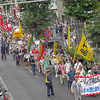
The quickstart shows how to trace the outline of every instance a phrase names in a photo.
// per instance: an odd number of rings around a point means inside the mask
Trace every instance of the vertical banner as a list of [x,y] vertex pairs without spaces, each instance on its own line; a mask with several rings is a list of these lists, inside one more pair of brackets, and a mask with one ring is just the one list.
[[41,42],[40,45],[40,53],[41,55],[42,46]]
[[43,57],[44,51],[43,45],[42,44],[41,53],[41,57]]
[[72,49],[72,47],[70,47],[70,24],[68,27],[68,49]]
[[4,26],[3,21],[1,15],[0,17],[0,28],[4,29]]
[[77,57],[78,45],[77,43],[76,48],[73,61],[75,64],[75,61]]
[[45,45],[48,46],[49,35],[49,31],[48,30],[44,30],[44,34],[45,40]]
[[54,55],[56,55],[57,44],[58,43],[54,42]]

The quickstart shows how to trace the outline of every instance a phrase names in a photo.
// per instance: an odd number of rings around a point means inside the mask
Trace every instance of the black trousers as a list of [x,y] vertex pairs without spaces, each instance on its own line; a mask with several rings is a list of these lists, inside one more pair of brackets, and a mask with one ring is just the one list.
[[71,89],[72,82],[68,81],[68,89]]

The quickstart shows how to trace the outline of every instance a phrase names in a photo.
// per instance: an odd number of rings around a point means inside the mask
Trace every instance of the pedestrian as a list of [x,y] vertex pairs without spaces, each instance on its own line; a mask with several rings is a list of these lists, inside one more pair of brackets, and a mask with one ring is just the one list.
[[29,69],[29,66],[30,56],[28,52],[27,50],[27,52],[24,56],[24,60],[26,65],[26,67],[24,67]]
[[58,26],[57,24],[55,28],[56,36],[58,36]]
[[57,73],[60,78],[61,85],[65,84],[64,83],[65,75],[64,77],[65,72],[65,68],[62,62],[63,61],[60,61],[58,66],[57,69]]
[[16,56],[16,66],[21,64],[19,63],[20,61],[18,48],[17,46],[15,54]]
[[61,37],[61,41],[62,39],[62,32],[63,28],[62,24],[60,24],[59,29],[59,33]]
[[95,74],[99,74],[98,70],[100,66],[98,62],[96,69],[95,67],[94,72]]
[[65,47],[69,48],[68,47],[68,35],[65,30],[64,35],[64,43]]
[[80,60],[77,59],[75,64],[74,67],[75,72],[78,71],[79,71],[79,66],[82,66],[82,63],[78,61]]
[[31,55],[31,60],[30,58],[31,62],[31,65],[33,69],[33,75],[35,75],[35,59],[34,55]]
[[43,62],[45,74],[46,74],[49,67],[49,62],[45,56],[45,58]]
[[70,70],[67,75],[68,85],[68,89],[71,88],[72,83],[74,79],[75,71],[74,73],[73,68],[70,68]]
[[76,98],[73,100],[81,100],[81,88],[83,92],[83,90],[82,86],[80,82],[78,82],[78,79],[75,75],[75,79],[72,84],[71,89],[72,94],[74,94],[74,98]]
[[9,44],[6,39],[5,46],[6,50],[6,54],[9,54]]
[[50,89],[51,91],[51,95],[54,95],[53,84],[51,75],[51,71],[49,70],[47,70],[47,75],[46,76],[45,83],[47,87],[47,96],[50,97]]
[[67,75],[70,70],[71,66],[67,58],[66,60],[65,66],[66,70],[66,73]]
[[53,66],[54,64],[55,74],[55,78],[59,77],[58,76],[57,73],[57,69],[58,63],[55,55],[52,56],[54,56],[54,60],[53,64],[54,62]]
[[53,37],[53,30],[51,26],[50,30],[51,40]]
[[5,54],[6,51],[4,42],[1,47],[2,58],[2,60],[4,55],[5,58],[6,60],[6,52]]

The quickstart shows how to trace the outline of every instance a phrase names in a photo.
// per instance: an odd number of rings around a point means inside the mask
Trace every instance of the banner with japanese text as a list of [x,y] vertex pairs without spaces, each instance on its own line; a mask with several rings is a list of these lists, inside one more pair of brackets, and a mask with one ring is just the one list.
[[100,74],[96,74],[98,75],[94,75],[86,77],[81,76],[77,76],[78,80],[78,82],[80,82],[84,91],[82,92],[81,90],[81,95],[83,96],[87,96],[100,94]]
[[44,34],[45,40],[45,45],[48,46],[49,35],[49,31],[48,30],[44,30]]
[[90,61],[92,59],[93,55],[93,53],[89,44],[86,40],[86,38],[82,33],[82,37],[79,45],[78,48],[77,54],[78,54],[84,57],[85,59]]

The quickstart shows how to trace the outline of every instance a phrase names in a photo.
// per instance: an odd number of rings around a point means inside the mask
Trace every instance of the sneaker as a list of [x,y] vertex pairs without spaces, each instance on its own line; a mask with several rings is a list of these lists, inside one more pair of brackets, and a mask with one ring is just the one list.
[[24,68],[27,69],[27,67]]

